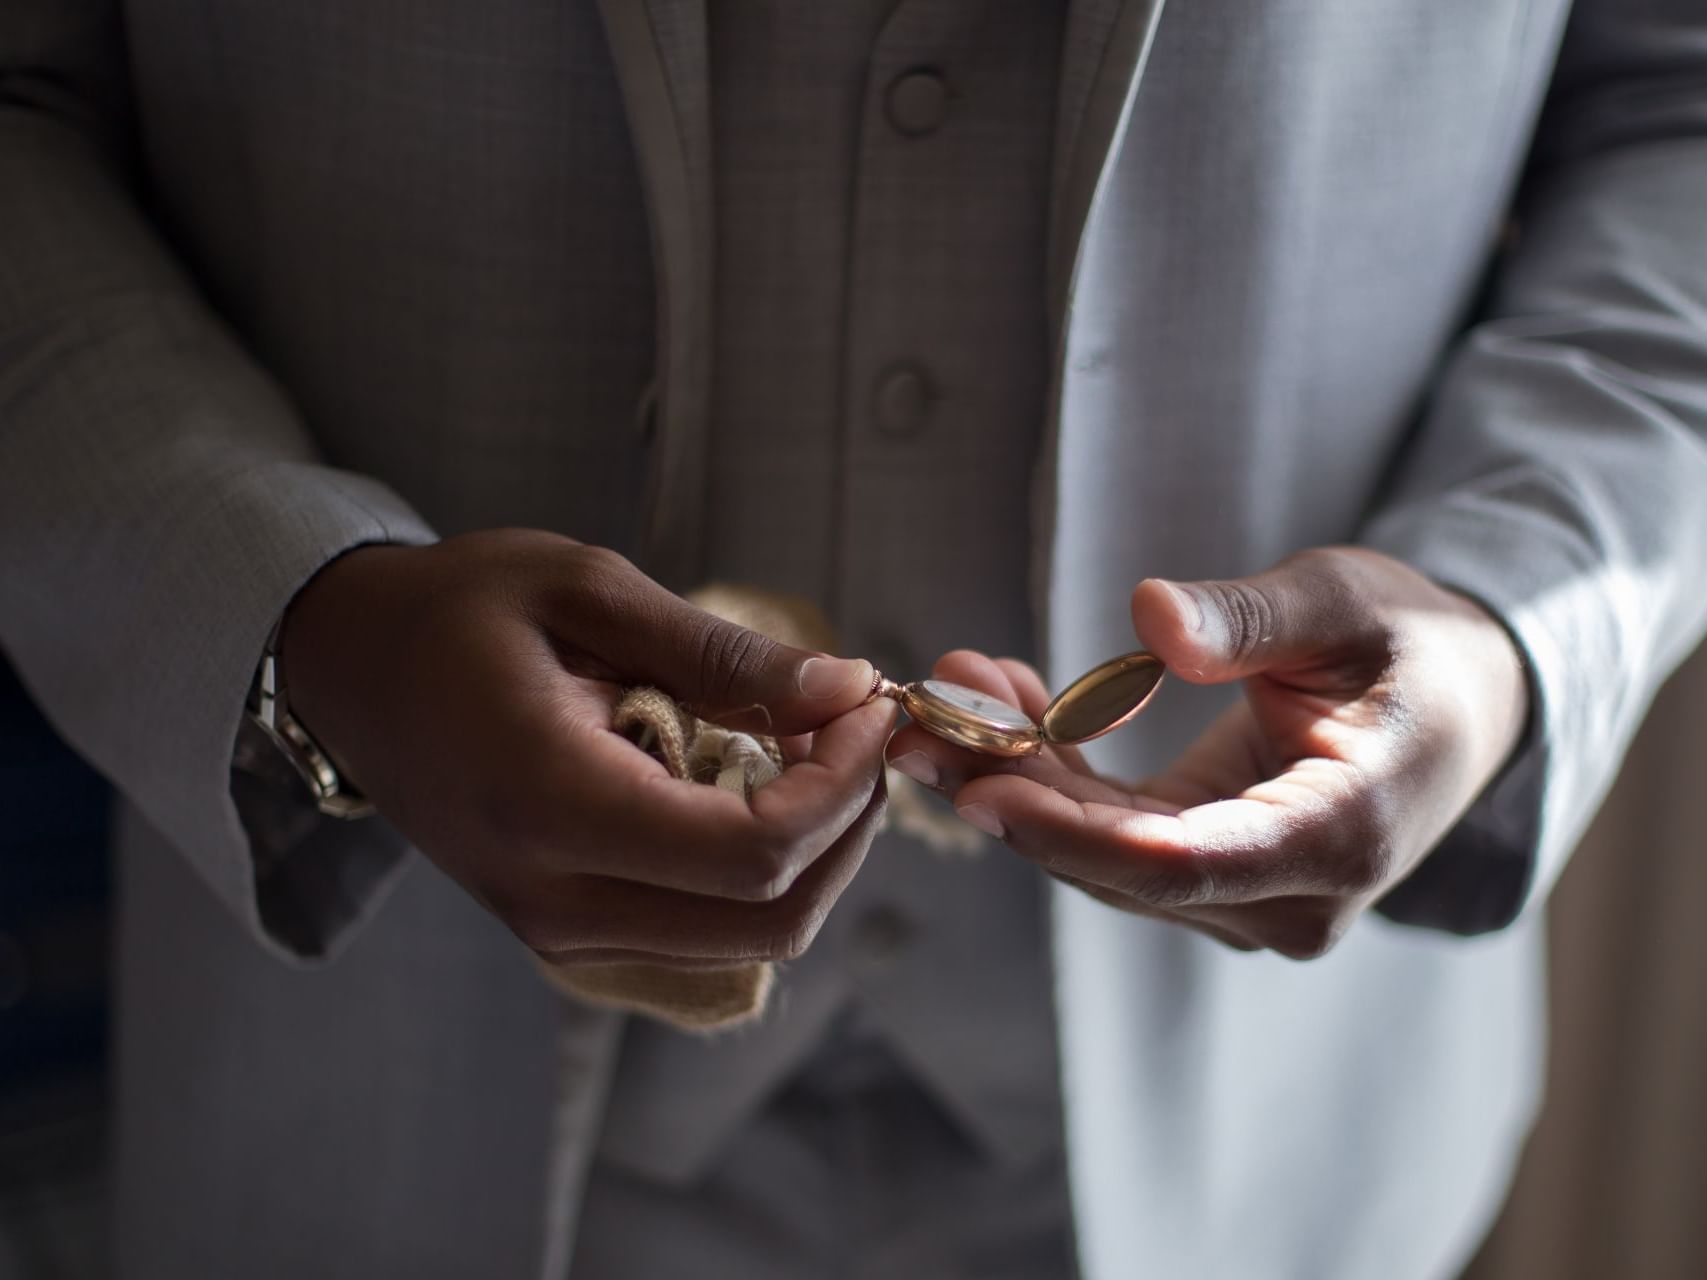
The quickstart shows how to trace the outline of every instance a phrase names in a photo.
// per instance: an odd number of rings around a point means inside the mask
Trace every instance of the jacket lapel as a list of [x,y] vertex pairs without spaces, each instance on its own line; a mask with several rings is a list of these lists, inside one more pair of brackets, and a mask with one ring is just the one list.
[[1078,268],[1096,199],[1116,157],[1166,0],[1072,0],[1065,37],[1060,85],[1046,275],[1049,333],[1054,352],[1045,430],[1032,482],[1032,560],[1029,571],[1036,651],[1047,676],[1052,651],[1050,622],[1054,611],[1053,556],[1056,532],[1062,401],[1067,391],[1067,351]]
[[1111,162],[1133,102],[1166,0],[1071,0],[1064,38],[1058,97],[1047,267],[1048,297],[1052,336],[1058,340],[1063,332],[1079,250],[1100,181]]
[[679,591],[697,585],[701,577],[707,416],[709,393],[713,253],[709,76],[704,0],[598,0],[629,117],[651,224],[657,294],[658,356],[654,434],[640,562],[650,574]]

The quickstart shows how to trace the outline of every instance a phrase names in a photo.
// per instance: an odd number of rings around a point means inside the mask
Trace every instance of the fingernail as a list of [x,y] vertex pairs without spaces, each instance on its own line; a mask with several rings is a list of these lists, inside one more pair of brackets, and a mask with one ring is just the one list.
[[873,684],[873,670],[870,663],[863,659],[853,660],[813,657],[802,663],[797,674],[798,689],[806,697],[812,699],[832,699],[856,686],[862,693]]
[[995,812],[987,806],[980,803],[973,803],[956,809],[956,813],[967,822],[995,838],[1000,839],[1004,836],[1005,829]]
[[916,782],[926,787],[935,787],[939,779],[939,772],[933,761],[923,751],[913,750],[889,762],[891,766]]
[[1156,579],[1177,603],[1185,630],[1189,633],[1199,632],[1203,629],[1204,619],[1202,610],[1194,594],[1168,580]]

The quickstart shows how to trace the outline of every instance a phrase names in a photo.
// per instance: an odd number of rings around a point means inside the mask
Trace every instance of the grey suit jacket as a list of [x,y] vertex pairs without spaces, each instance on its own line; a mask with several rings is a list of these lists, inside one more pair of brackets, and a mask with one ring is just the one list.
[[[315,827],[259,864],[227,783],[232,737],[263,635],[299,583],[344,548],[500,523],[545,525],[628,551],[672,586],[694,580],[711,275],[703,23],[693,0],[437,0],[381,10],[329,0],[9,0],[0,11],[0,640],[58,727],[124,791],[119,1236],[127,1276],[560,1276],[619,1020],[554,1001],[508,935],[379,824]],[[1087,1275],[1448,1275],[1491,1213],[1538,1087],[1537,903],[1596,804],[1648,699],[1704,627],[1707,510],[1707,14],[1682,0],[1376,0],[1077,1],[1065,41],[1050,252],[1057,377],[1035,508],[1035,616],[1054,680],[1128,645],[1127,591],[1140,576],[1239,575],[1306,544],[1361,539],[1483,599],[1507,621],[1529,657],[1538,707],[1529,748],[1413,879],[1320,963],[1245,957],[1060,891],[1054,940],[1076,1205]],[[1217,707],[1209,695],[1159,705],[1145,732],[1100,745],[1098,764],[1135,775],[1164,761]]]

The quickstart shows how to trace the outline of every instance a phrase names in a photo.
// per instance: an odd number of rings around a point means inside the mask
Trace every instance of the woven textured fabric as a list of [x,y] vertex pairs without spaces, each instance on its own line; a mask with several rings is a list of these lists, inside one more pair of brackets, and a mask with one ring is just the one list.
[[[775,979],[773,964],[761,962],[714,970],[685,970],[662,964],[628,963],[564,969],[541,964],[555,986],[577,999],[655,1017],[683,1029],[706,1031],[736,1026],[762,1014]],[[627,690],[613,713],[613,727],[661,760],[673,776],[720,787],[750,798],[752,791],[778,777],[785,763],[777,742],[768,736],[747,734],[701,720],[657,688],[641,687]],[[826,650],[833,635],[828,623],[810,601],[747,587],[710,583],[686,597],[701,608],[787,644]]]
[[[687,1030],[714,1030],[736,1026],[762,1014],[775,979],[774,966],[766,962],[715,970],[686,970],[659,964],[617,964],[565,969],[542,965],[552,982],[567,994],[595,1004],[645,1014]],[[738,792],[746,798],[779,775],[785,764],[778,742],[768,736],[743,733],[698,718],[660,689],[640,686],[626,691],[613,712],[612,727],[661,760],[674,776]],[[699,607],[786,644],[821,651],[833,650],[835,633],[819,609],[809,600],[742,585],[709,583],[686,597]],[[893,819],[899,828],[938,851],[971,855],[981,847],[978,834],[952,816],[933,808],[923,789],[890,769],[887,776]]]

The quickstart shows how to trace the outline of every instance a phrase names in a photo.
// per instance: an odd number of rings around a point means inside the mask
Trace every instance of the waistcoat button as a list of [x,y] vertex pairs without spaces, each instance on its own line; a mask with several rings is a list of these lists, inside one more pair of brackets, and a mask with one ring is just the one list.
[[891,369],[880,378],[875,389],[873,409],[875,423],[880,433],[895,438],[903,438],[915,435],[923,429],[931,408],[931,389],[924,375],[915,368],[904,366]]
[[892,127],[901,135],[913,137],[928,135],[939,129],[946,120],[949,104],[949,90],[940,73],[928,70],[916,70],[902,75],[891,83],[886,96],[886,112]]

